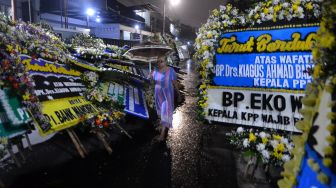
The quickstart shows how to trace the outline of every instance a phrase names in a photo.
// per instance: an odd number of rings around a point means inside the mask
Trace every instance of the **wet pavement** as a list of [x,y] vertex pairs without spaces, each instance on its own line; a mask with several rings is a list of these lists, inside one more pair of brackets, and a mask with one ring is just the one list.
[[152,122],[129,117],[124,127],[133,137],[132,141],[118,130],[111,131],[109,141],[112,146],[113,151],[112,155],[108,155],[106,151],[96,138],[87,133],[76,130],[82,142],[90,153],[85,159],[80,158],[67,135],[59,134],[44,143],[33,146],[33,151],[24,151],[27,159],[23,167],[18,168],[13,165],[8,165],[0,170],[0,178],[7,187],[41,187],[45,188],[50,187],[157,187],[223,187],[233,188],[238,187],[235,160],[232,149],[224,138],[226,133],[216,130],[215,126],[202,124],[196,121],[196,111],[198,76],[195,69],[195,64],[190,60],[181,63],[182,70],[187,73],[182,75],[184,88],[185,100],[176,110],[173,120],[173,129],[169,130],[168,142],[159,144],[152,142],[152,138],[158,133],[154,130]]

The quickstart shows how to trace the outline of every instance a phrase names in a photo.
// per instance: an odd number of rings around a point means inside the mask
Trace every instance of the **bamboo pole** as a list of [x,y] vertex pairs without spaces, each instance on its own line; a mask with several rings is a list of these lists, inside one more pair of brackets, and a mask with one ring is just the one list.
[[84,146],[77,135],[73,129],[70,129],[70,130],[79,144],[79,145],[86,155],[88,155],[88,153]]
[[103,144],[109,155],[113,154],[112,153],[112,149],[107,142],[104,135],[101,131],[95,131],[96,134],[98,138]]
[[85,156],[84,152],[79,145],[78,141],[77,141],[72,133],[69,129],[66,129],[67,132],[76,148],[78,152],[82,158],[85,158]]
[[29,150],[32,151],[32,147],[30,139],[27,132],[26,134],[25,132],[25,135],[27,142]]
[[18,151],[20,155],[24,162],[26,160],[24,155],[23,152],[24,149],[23,144],[21,139],[17,138],[18,140],[16,145],[18,149]]
[[20,167],[21,167],[21,164],[18,159],[15,155],[12,149],[12,145],[10,144],[8,144],[7,149],[11,157],[14,161],[17,166]]
[[131,139],[133,139],[131,135],[124,129],[118,124],[115,125],[120,129],[121,133],[122,132]]

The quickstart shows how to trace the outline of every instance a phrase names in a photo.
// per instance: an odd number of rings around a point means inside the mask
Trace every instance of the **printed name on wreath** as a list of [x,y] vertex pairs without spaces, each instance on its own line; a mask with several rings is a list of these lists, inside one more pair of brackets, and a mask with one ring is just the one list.
[[316,41],[317,33],[311,33],[306,36],[305,39],[301,40],[302,35],[298,32],[296,32],[291,35],[291,40],[272,40],[272,34],[263,34],[256,38],[252,36],[249,38],[247,42],[243,43],[238,42],[236,36],[232,36],[229,38],[222,38],[219,42],[219,46],[217,49],[217,53],[221,54],[226,53],[242,53],[255,52],[253,51],[260,52],[279,52],[302,51],[311,51],[312,44]]

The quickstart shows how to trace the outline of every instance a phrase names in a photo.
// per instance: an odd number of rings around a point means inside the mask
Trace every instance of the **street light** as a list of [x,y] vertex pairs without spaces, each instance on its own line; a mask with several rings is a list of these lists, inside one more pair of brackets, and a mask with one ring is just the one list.
[[[162,33],[164,36],[165,30],[165,24],[166,10],[165,11],[166,7],[166,1],[168,0],[162,0],[164,1],[163,6],[164,4],[163,11],[163,29]],[[169,0],[170,4],[173,6],[175,6],[179,4],[180,2],[180,0]]]
[[101,22],[101,18],[99,17],[97,17],[96,20],[96,22],[100,23]]
[[89,16],[93,16],[95,12],[95,10],[91,8],[89,8],[86,10],[86,14]]
[[93,8],[89,8],[86,10],[87,18],[87,27],[89,27],[89,17],[94,15],[95,14],[95,10]]

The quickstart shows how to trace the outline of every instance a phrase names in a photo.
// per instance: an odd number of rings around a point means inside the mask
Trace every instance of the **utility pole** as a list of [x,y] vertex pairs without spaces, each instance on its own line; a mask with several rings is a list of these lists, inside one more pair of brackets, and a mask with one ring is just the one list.
[[166,10],[165,11],[166,4],[166,0],[162,0],[164,1],[163,6],[163,29],[162,33],[164,36],[165,30],[165,24]]
[[31,24],[32,22],[31,9],[31,0],[28,0],[29,16],[29,20]]
[[16,20],[17,19],[16,10],[16,0],[11,0],[12,15],[11,15],[13,20]]
[[63,28],[63,0],[60,0],[60,12],[61,24],[61,28]]

